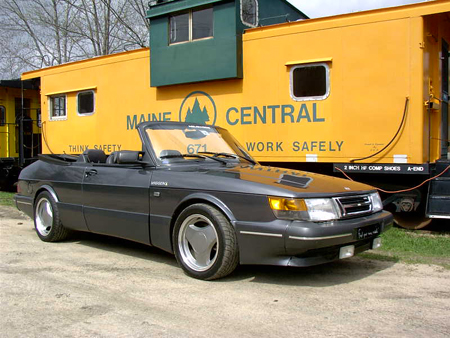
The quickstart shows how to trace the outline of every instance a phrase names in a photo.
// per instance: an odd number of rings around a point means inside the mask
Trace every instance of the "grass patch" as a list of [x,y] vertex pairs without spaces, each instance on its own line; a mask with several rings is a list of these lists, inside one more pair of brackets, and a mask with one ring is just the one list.
[[420,231],[413,231],[397,228],[393,228],[381,235],[382,239],[382,247],[373,251],[364,253],[360,255],[361,257],[386,261],[397,261],[414,264],[433,264],[442,266],[447,269],[450,269],[450,235],[445,233],[428,232]]
[[14,206],[14,201],[13,199],[14,193],[0,191],[0,205],[9,206]]

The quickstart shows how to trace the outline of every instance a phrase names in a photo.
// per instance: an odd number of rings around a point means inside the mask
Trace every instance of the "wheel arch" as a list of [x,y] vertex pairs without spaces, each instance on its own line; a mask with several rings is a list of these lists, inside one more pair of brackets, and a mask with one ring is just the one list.
[[36,192],[34,196],[33,203],[33,205],[35,205],[37,197],[39,196],[39,194],[45,191],[49,193],[52,196],[56,203],[60,202],[58,196],[53,188],[49,185],[42,185]]
[[173,243],[172,236],[176,220],[184,209],[191,205],[200,203],[207,204],[216,208],[223,213],[233,226],[236,220],[235,216],[225,203],[218,198],[212,195],[205,193],[195,193],[190,195],[189,195],[182,199],[176,208],[172,216],[170,226],[170,234],[171,248],[173,253]]
[[[33,202],[33,218],[37,235],[43,242],[55,242],[64,240],[73,232],[69,229],[64,227],[60,218],[58,208],[56,204],[59,203],[59,199],[53,187],[46,185],[42,185],[36,191]],[[49,220],[38,215],[40,208],[40,203],[44,200],[51,205],[50,212],[46,213],[51,216]],[[45,192],[47,195],[51,195],[49,199],[46,195],[44,198],[39,199],[39,195]]]

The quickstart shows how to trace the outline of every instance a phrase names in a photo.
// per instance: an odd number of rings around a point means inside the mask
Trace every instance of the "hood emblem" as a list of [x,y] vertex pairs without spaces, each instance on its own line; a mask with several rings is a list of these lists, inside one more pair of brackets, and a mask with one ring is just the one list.
[[344,187],[344,189],[349,191],[350,190],[352,189],[348,187]]

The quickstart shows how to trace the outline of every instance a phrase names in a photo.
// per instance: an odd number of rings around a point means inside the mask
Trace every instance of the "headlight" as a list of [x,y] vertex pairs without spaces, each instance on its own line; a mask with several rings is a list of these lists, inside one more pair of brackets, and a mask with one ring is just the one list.
[[331,199],[320,198],[318,199],[304,199],[308,209],[309,216],[311,221],[325,221],[338,219],[340,216],[336,203]]
[[370,194],[370,196],[372,204],[372,208],[373,212],[377,212],[382,210],[383,208],[382,200],[381,199],[378,193],[379,192],[375,192],[375,193]]
[[298,199],[294,199],[275,197],[269,197],[269,204],[276,217],[281,219],[296,220],[319,221],[326,221],[338,219],[340,216],[338,209],[335,203],[332,199],[324,198]]

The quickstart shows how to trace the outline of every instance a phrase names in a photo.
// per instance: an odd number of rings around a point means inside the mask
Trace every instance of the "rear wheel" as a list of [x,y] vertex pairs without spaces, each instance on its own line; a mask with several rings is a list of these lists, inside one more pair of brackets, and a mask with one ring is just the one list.
[[173,239],[175,255],[179,264],[187,275],[198,279],[209,280],[221,278],[231,273],[237,267],[239,255],[236,235],[233,227],[223,214],[215,208],[206,204],[194,204],[183,210],[176,221],[173,234]]
[[36,199],[34,210],[34,221],[36,232],[39,237],[42,241],[49,242],[61,241],[67,238],[70,233],[70,231],[63,226],[59,217],[59,212],[55,201],[51,194],[46,191],[41,193],[40,193]]

